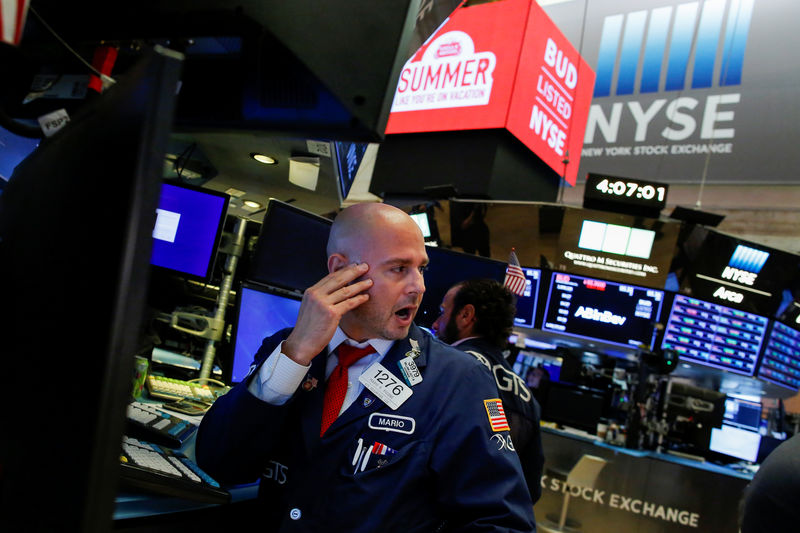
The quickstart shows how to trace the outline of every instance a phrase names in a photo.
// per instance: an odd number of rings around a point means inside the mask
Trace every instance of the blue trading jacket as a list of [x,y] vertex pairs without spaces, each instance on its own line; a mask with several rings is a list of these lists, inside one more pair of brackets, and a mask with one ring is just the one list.
[[[247,392],[247,379],[218,400],[204,417],[197,435],[196,454],[199,465],[221,482],[240,483],[261,479],[259,496],[264,505],[261,524],[269,531],[415,532],[420,531],[535,531],[532,503],[517,455],[508,448],[509,431],[493,431],[484,400],[498,399],[497,387],[483,365],[471,356],[438,341],[414,325],[407,339],[397,340],[381,364],[399,379],[403,379],[397,363],[411,348],[409,337],[419,341],[420,354],[415,360],[424,380],[412,388],[414,394],[396,410],[392,410],[367,389],[332,425],[321,439],[319,435],[325,379],[325,354],[315,357],[305,382],[284,406],[271,406]],[[376,442],[386,446],[386,455],[371,454],[363,471],[352,464],[360,440],[366,447]],[[265,340],[254,358],[259,366],[290,331],[285,330]]]

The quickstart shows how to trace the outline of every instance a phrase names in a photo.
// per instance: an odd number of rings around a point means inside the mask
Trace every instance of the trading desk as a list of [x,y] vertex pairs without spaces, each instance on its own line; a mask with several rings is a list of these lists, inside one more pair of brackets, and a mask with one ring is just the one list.
[[[596,533],[633,533],[686,532],[690,531],[724,533],[738,533],[738,508],[742,494],[753,475],[716,465],[661,453],[616,447],[597,440],[542,426],[545,467],[541,484],[544,492],[534,508],[538,524],[548,520],[557,522],[561,512],[565,491],[570,491],[567,514],[568,525],[582,523],[581,531]],[[565,482],[566,475],[583,455],[597,456],[607,461],[591,487],[569,489]]]
[[[251,527],[252,521],[257,514],[257,501],[258,483],[224,487],[230,494],[230,502],[225,504],[216,504],[194,499],[179,497],[131,487],[122,482],[116,497],[113,516],[114,530],[127,532],[180,531],[189,530],[208,531],[218,527],[223,530]],[[195,433],[182,444],[179,451],[191,460],[195,460]],[[179,415],[199,425],[200,416]]]

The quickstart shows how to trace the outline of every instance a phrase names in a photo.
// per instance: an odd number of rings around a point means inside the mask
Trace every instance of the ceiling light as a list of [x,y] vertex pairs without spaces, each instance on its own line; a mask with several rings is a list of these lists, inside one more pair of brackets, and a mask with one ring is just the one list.
[[277,164],[277,160],[274,158],[263,154],[255,153],[251,153],[250,156],[257,161],[261,163],[270,165]]
[[261,203],[251,200],[244,200],[243,203],[245,206],[256,209],[263,207]]

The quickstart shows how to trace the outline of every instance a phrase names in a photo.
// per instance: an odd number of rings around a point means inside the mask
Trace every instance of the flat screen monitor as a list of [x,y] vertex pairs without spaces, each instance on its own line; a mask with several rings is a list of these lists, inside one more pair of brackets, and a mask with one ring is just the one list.
[[161,186],[159,204],[156,210],[156,222],[153,231],[153,244],[150,264],[193,279],[206,280],[211,277],[228,207],[229,197],[226,193],[175,183],[164,182]]
[[781,322],[775,321],[767,340],[758,371],[758,377],[792,390],[800,390],[800,331]]
[[655,331],[654,325],[659,321],[665,291],[575,275],[553,272],[551,279],[542,329],[552,332],[634,348],[644,347],[651,349],[654,341]]
[[484,257],[433,246],[426,245],[426,251],[429,258],[429,264],[424,276],[426,289],[420,308],[415,318],[416,323],[421,326],[429,328],[439,315],[439,309],[443,298],[449,288],[456,283],[475,278],[484,278],[493,279],[502,283],[505,273],[506,263]]
[[709,451],[737,459],[753,462],[757,459],[761,440],[761,436],[759,432],[761,417],[762,406],[761,402],[755,399],[729,394],[725,401],[725,409],[723,423],[720,428],[712,428],[709,444]]
[[[141,349],[153,229],[181,66],[181,54],[158,47],[144,51],[137,62],[97,98],[83,103],[63,128],[45,140],[16,168],[0,200],[0,291],[2,295],[0,348],[6,380],[0,392],[0,418],[5,426],[0,432],[0,531],[110,531],[112,524],[121,443],[125,422],[125,407],[131,396],[135,354]],[[30,394],[32,364],[42,371],[41,375],[65,391],[63,398],[48,394]],[[69,417],[61,412],[64,399],[77,408]],[[80,377],[80,384],[71,387],[70,376]]]
[[431,230],[429,222],[427,213],[411,213],[410,216],[414,221],[420,229],[424,238],[426,239],[431,237]]
[[677,353],[680,359],[748,376],[753,376],[768,322],[766,317],[690,297],[676,293],[665,330],[661,348],[673,350]]
[[337,172],[340,197],[343,202],[347,198],[353,185],[356,176],[369,144],[365,142],[339,141],[334,141],[333,144]]
[[245,279],[269,286],[273,286],[300,293],[317,282],[328,274],[326,247],[332,221],[326,218],[278,200],[270,199],[266,209],[249,272],[245,274]]
[[595,434],[597,425],[603,415],[607,401],[605,396],[601,391],[559,382],[551,382],[547,390],[547,395],[542,410],[542,419],[585,431],[591,434]]
[[236,303],[236,316],[233,332],[233,355],[230,367],[231,373],[230,380],[232,384],[239,383],[247,376],[255,354],[265,338],[282,329],[294,326],[299,312],[300,298],[292,293],[252,284],[243,284]]
[[538,301],[538,294],[542,273],[541,269],[534,268],[522,267],[526,280],[526,285],[523,294],[517,297],[516,304],[517,311],[514,320],[514,327],[534,328]]

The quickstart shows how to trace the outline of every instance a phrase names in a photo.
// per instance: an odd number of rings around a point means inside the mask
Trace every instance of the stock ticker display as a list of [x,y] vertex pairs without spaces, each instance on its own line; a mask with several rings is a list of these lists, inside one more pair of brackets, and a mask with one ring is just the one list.
[[766,317],[678,294],[675,296],[669,319],[666,326],[662,348],[675,350],[681,359],[749,376],[754,374],[759,353],[765,334],[768,321]]

